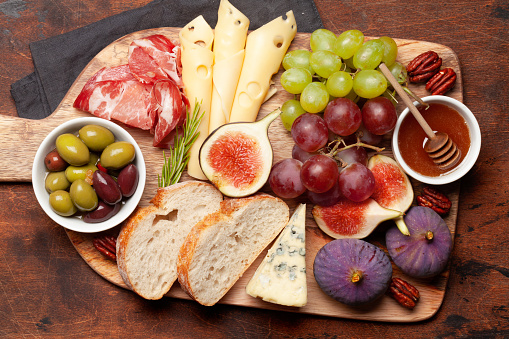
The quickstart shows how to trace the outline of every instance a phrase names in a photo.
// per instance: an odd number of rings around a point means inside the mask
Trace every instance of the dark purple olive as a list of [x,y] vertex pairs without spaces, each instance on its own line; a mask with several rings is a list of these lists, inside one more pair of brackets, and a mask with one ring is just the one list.
[[136,190],[138,183],[139,177],[139,173],[136,166],[134,164],[130,164],[124,168],[118,175],[117,182],[119,186],[124,197],[129,197],[133,195]]
[[68,164],[59,154],[55,148],[54,150],[48,153],[45,157],[44,162],[48,171],[55,172],[59,172],[65,170],[68,165]]
[[107,204],[113,205],[119,202],[122,198],[122,194],[119,186],[115,180],[109,175],[101,171],[98,170],[93,173],[93,186],[99,198],[103,200]]
[[444,220],[434,211],[430,208],[418,206],[413,206],[405,215],[404,220],[410,233],[409,236],[404,235],[395,227],[389,229],[386,234],[386,243],[389,254],[393,261],[403,272],[412,277],[423,278],[435,276],[441,273],[445,268],[452,250],[453,245],[451,233]]
[[120,210],[121,204],[119,203],[112,205],[107,204],[103,201],[99,201],[97,208],[94,210],[85,214],[83,220],[88,223],[97,223],[105,221],[116,215],[119,210]]
[[354,306],[368,303],[373,301],[385,293],[390,283],[392,276],[392,268],[391,263],[387,255],[380,248],[365,241],[357,239],[337,239],[328,243],[319,250],[315,258],[314,265],[314,276],[320,288],[329,296],[347,305]]

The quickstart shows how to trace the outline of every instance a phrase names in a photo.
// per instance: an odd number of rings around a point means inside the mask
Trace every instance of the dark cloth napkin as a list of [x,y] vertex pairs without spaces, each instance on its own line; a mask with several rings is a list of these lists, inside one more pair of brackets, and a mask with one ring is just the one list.
[[[156,0],[143,7],[121,13],[67,33],[40,41],[34,42],[29,45],[32,55],[35,71],[11,85],[11,92],[16,104],[18,115],[23,118],[40,119],[50,115],[59,104],[76,78],[92,58],[110,43],[127,34],[141,30],[159,27],[182,27],[196,17],[202,14],[212,28],[216,26],[219,0]],[[250,19],[249,29],[253,30],[293,9],[299,32],[310,32],[323,26],[313,0],[230,0],[230,2]]]

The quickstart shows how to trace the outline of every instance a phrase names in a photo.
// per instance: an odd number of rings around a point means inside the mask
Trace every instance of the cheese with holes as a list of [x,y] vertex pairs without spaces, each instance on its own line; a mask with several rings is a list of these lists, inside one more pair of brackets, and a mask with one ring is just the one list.
[[305,228],[306,208],[306,204],[300,204],[292,216],[289,222],[265,257],[246,287],[246,291],[250,296],[262,298],[265,301],[288,306],[302,307],[306,305],[307,301],[307,282],[306,278],[305,243]]
[[190,102],[190,112],[193,112],[196,103],[201,103],[200,112],[204,114],[198,129],[200,134],[192,146],[190,152],[190,157],[188,165],[188,174],[195,178],[204,180],[206,178],[200,167],[198,158],[199,150],[203,142],[208,135],[208,131],[212,92],[212,70],[214,59],[212,48],[214,37],[213,31],[201,14],[180,30],[179,36],[181,47],[182,73],[182,78],[186,95]]
[[286,18],[279,17],[250,33],[247,38],[244,61],[233,104],[230,116],[230,122],[235,122],[244,121],[251,122],[255,121],[262,103],[269,89],[272,76],[279,71],[282,60],[297,32],[297,26],[293,12],[290,11],[286,13]]
[[242,68],[244,57],[244,52],[249,24],[249,19],[226,0],[221,0],[218,12],[218,21],[214,33],[214,46],[213,87],[211,109],[209,127],[209,133],[229,121],[230,112],[232,107],[235,93]]

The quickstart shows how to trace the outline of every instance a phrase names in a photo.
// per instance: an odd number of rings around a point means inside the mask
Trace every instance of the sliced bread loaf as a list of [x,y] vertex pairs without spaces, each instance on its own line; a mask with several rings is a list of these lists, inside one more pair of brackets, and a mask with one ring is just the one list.
[[158,189],[157,193],[151,201],[152,205],[137,210],[129,219],[122,228],[117,240],[117,263],[120,274],[128,287],[145,299],[160,299],[167,293],[177,278],[177,261],[179,250],[191,228],[207,215],[218,210],[223,197],[221,193],[213,186],[207,183],[195,181],[189,181]]
[[192,228],[180,250],[177,269],[179,282],[181,286],[190,296],[203,305],[210,306],[218,302],[243,274],[246,270],[287,224],[289,217],[289,209],[284,201],[266,194],[260,194],[246,198],[223,200],[220,210],[209,215]]

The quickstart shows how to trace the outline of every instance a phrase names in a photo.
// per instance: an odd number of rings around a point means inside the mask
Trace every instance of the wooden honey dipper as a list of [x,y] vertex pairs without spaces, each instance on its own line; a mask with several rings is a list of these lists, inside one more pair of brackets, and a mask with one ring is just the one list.
[[[424,149],[433,161],[439,168],[446,169],[455,165],[460,157],[460,150],[456,145],[449,137],[446,133],[440,132],[435,133],[428,124],[413,103],[409,96],[398,82],[384,63],[381,63],[379,67],[382,72],[402,99],[426,134],[428,138],[424,146]],[[424,104],[420,99],[418,100]]]

